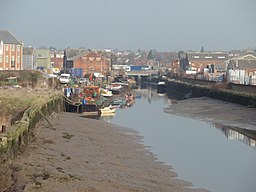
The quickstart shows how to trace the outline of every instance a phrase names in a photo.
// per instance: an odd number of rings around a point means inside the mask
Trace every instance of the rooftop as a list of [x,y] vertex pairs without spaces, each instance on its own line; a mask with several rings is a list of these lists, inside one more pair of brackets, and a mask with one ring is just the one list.
[[0,41],[3,41],[4,44],[11,44],[22,45],[22,44],[13,34],[6,30],[0,30]]

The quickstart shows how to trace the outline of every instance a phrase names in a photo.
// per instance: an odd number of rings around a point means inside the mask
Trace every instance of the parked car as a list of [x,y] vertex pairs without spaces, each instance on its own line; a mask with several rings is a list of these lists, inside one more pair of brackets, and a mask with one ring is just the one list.
[[60,83],[66,84],[70,83],[71,78],[70,80],[70,74],[66,74],[64,73],[62,74],[61,74],[59,79]]

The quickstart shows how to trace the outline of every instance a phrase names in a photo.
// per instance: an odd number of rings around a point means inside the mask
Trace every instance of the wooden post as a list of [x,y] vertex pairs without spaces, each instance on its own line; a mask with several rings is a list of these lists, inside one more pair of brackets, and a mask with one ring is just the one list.
[[1,131],[2,133],[6,133],[7,131],[6,125],[2,125],[2,130]]

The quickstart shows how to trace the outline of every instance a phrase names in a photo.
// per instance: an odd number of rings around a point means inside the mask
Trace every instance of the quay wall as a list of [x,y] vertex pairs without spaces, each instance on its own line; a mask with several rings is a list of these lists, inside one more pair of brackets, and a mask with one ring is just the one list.
[[14,158],[18,152],[23,150],[28,144],[28,143],[33,137],[33,131],[40,119],[45,118],[47,120],[46,116],[51,114],[54,112],[58,113],[58,112],[63,110],[63,97],[60,95],[56,95],[48,100],[48,101],[40,106],[35,107],[31,107],[29,108],[25,111],[21,120],[10,127],[7,127],[5,132],[0,133],[0,162],[5,162],[6,160]]
[[[256,86],[254,85],[247,85],[231,83],[228,83],[228,86],[229,84],[231,90],[234,91],[248,93],[256,94]],[[198,79],[186,78],[180,78],[176,77],[175,80],[185,82],[187,83],[200,85],[205,86],[213,86],[222,82],[211,81]]]
[[222,89],[218,88],[214,88],[214,86],[201,85],[182,81],[176,80],[169,80],[167,84],[167,94],[170,98],[181,99],[186,99],[192,97],[200,97],[204,96],[213,98],[230,102],[240,104],[245,106],[256,107],[256,95],[250,94],[246,92],[235,91],[231,89],[231,90]]

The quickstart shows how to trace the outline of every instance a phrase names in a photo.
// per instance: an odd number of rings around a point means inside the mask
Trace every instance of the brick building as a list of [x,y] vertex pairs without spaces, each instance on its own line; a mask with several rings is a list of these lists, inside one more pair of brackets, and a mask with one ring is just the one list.
[[52,67],[55,68],[62,69],[63,67],[63,63],[64,51],[60,50],[62,51],[58,51],[54,50],[50,52],[50,58]]
[[197,70],[197,72],[202,72],[204,68],[205,68],[210,65],[212,65],[215,67],[219,66],[223,66],[227,65],[225,63],[228,59],[228,55],[227,53],[219,52],[189,52],[187,53],[188,57],[189,65]]
[[83,70],[83,75],[93,73],[101,73],[102,75],[106,75],[110,70],[110,60],[107,59],[100,54],[95,51],[89,51],[89,52],[81,54],[72,58],[67,59],[70,67],[73,68],[82,68]]
[[8,31],[4,30],[0,30],[0,70],[22,70],[23,68],[22,58],[23,52],[23,44],[12,34]]

